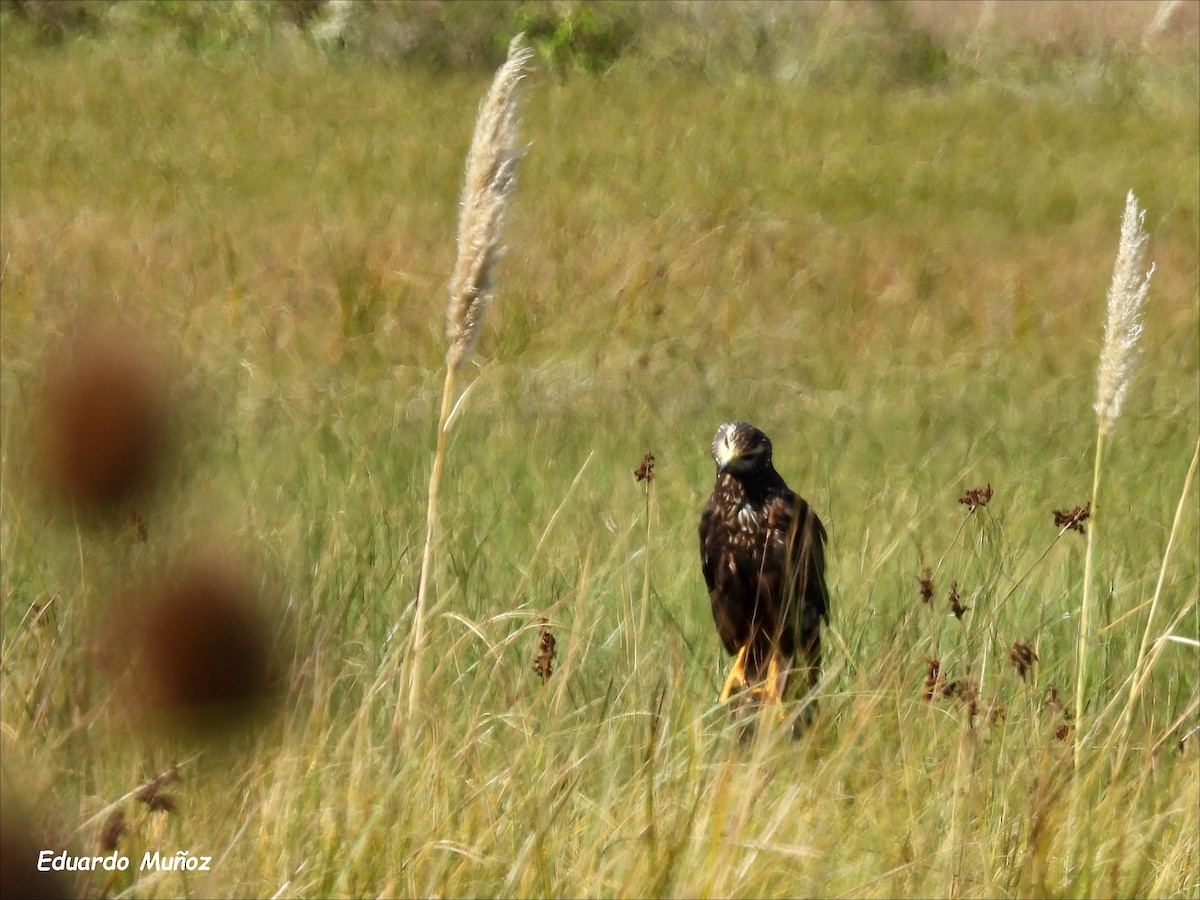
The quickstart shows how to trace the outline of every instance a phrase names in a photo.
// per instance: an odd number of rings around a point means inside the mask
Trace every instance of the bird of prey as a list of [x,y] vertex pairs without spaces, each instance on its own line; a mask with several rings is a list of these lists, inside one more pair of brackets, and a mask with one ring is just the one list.
[[[798,684],[810,692],[819,678],[821,621],[828,620],[829,597],[825,580],[825,528],[805,500],[790,490],[773,466],[771,441],[761,430],[742,422],[729,422],[718,427],[710,448],[717,467],[716,484],[699,521],[701,560],[717,631],[727,651],[737,657],[720,693],[720,702],[731,705],[737,719],[750,709],[796,697]],[[796,734],[810,722],[816,706],[810,700],[796,725]]]

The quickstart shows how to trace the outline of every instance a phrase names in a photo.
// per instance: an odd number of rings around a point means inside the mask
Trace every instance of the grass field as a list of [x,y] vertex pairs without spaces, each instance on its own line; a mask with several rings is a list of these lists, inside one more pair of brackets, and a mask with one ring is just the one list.
[[[530,77],[520,135],[528,145],[505,233],[507,255],[448,445],[419,712],[407,719],[397,665],[413,620],[443,370],[447,292],[465,154],[488,72],[393,66],[350,54],[332,59],[303,42],[199,51],[137,40],[37,46],[0,34],[0,306],[3,572],[2,731],[6,861],[17,845],[128,855],[130,871],[83,876],[86,896],[1200,896],[1200,563],[1196,484],[1183,491],[1200,430],[1200,131],[1197,63],[1126,52],[1064,64],[1017,77],[954,77],[922,85],[697,76],[660,65]],[[715,698],[728,664],[711,622],[694,529],[714,476],[707,446],[717,424],[736,417],[770,434],[780,472],[828,524],[832,617],[818,725],[798,743],[771,735],[740,749]],[[271,714],[210,739],[161,727],[126,669],[137,662],[139,585],[207,554],[227,554],[273,611],[266,629],[282,686]],[[122,321],[124,355],[157,356],[174,439],[155,492],[106,521],[47,499],[41,479],[47,382],[82,322]],[[1086,538],[1053,520],[1092,497],[1097,361],[1123,203],[1131,188],[1145,210],[1153,275],[1136,378],[1106,449],[1095,530],[1095,665],[1081,730],[1071,718]],[[136,871],[146,851],[213,856],[211,872]],[[1149,681],[1123,719],[1143,635],[1152,645]],[[534,671],[544,624],[555,640],[552,675]],[[1009,658],[1018,642],[1037,655],[1023,676]],[[632,475],[648,451],[657,463],[649,487]],[[993,496],[976,510],[958,499],[988,484]],[[952,583],[967,613],[950,614]]]

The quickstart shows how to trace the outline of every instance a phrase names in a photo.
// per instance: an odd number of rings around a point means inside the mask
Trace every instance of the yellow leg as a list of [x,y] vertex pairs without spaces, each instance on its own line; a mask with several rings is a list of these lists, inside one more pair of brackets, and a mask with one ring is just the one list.
[[769,654],[766,670],[762,678],[751,688],[751,698],[757,705],[764,705],[773,701],[773,688],[777,666],[775,654],[772,650]]
[[773,698],[774,702],[782,704],[788,680],[791,676],[792,658],[775,655],[772,660],[774,677],[772,682],[773,688]]
[[745,686],[745,659],[748,643],[739,649],[732,668],[719,695],[719,701],[726,704],[735,691]]
[[783,657],[772,650],[768,663],[764,678],[752,688],[751,700],[761,706],[776,705],[780,721],[786,720],[787,713],[783,705],[783,697],[791,671],[792,657]]

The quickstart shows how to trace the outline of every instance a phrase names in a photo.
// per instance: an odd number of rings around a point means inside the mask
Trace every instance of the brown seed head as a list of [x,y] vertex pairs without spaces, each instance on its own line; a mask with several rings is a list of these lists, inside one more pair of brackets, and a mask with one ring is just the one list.
[[1081,534],[1085,533],[1084,523],[1089,519],[1091,510],[1090,501],[1082,507],[1076,507],[1070,511],[1057,509],[1053,511],[1056,528],[1076,531]]
[[547,683],[553,672],[553,666],[556,650],[556,640],[550,630],[548,620],[544,616],[540,620],[538,653],[535,658],[534,667],[543,684]]
[[992,490],[989,482],[985,488],[978,488],[969,490],[957,501],[961,504],[968,505],[971,511],[981,507],[986,507],[992,496]]
[[943,692],[947,698],[956,698],[966,704],[971,717],[977,716],[979,706],[978,683],[970,679],[959,679],[947,684]]
[[934,593],[934,585],[932,579],[932,570],[926,567],[922,575],[918,577],[920,595],[922,602],[926,603],[930,602]]
[[1015,642],[1012,646],[1010,654],[1010,661],[1016,668],[1021,678],[1025,679],[1027,673],[1038,659],[1037,655],[1029,645],[1023,642]]
[[953,581],[951,587],[948,598],[952,613],[961,622],[965,612],[969,611],[971,607],[962,605],[958,594],[957,581]]
[[136,792],[135,798],[144,804],[152,811],[175,812],[176,805],[173,795],[166,793],[165,788],[180,781],[181,777],[177,768],[173,766],[172,768],[156,776]]
[[1060,700],[1057,686],[1053,684],[1048,689],[1046,697],[1046,703],[1049,708],[1057,714],[1061,714],[1064,719],[1068,720],[1072,718],[1072,713],[1069,707]]
[[933,658],[927,658],[927,673],[923,682],[925,689],[923,696],[926,701],[930,702],[936,697],[940,696],[944,690],[944,678],[940,672],[940,660]]
[[101,851],[105,853],[110,853],[116,849],[120,838],[127,830],[124,811],[119,808],[114,810],[105,822],[100,834],[98,843]]
[[644,456],[640,467],[634,471],[635,479],[640,482],[644,480],[648,484],[653,480],[654,476],[653,472],[655,457],[652,452],[647,452]]

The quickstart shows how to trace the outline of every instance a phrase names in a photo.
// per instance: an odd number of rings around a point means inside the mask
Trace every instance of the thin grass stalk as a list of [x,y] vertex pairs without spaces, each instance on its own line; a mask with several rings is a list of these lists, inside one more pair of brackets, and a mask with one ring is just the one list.
[[[1147,657],[1140,675],[1139,693],[1144,687],[1159,659],[1170,644],[1181,643],[1188,646],[1200,646],[1200,642],[1173,633],[1187,616],[1200,598],[1200,592],[1193,590],[1163,631],[1155,638],[1151,640],[1147,650]],[[1117,706],[1122,706],[1122,715],[1125,709],[1119,698],[1114,697],[1105,707],[1093,717],[1093,732],[1101,732],[1104,727],[1104,720],[1110,713],[1119,719],[1115,711]],[[1110,744],[1121,733],[1115,727],[1108,730]],[[1112,767],[1112,772],[1118,772],[1124,755],[1118,757],[1118,763]],[[1194,697],[1195,702],[1200,703],[1200,698]]]
[[[1152,627],[1154,619],[1162,593],[1169,561],[1187,504],[1187,499],[1200,459],[1200,440],[1198,440],[1194,454],[1188,469],[1168,540],[1147,619],[1134,670],[1139,677],[1148,652]],[[1139,692],[1141,678],[1136,677],[1130,692],[1129,705],[1133,704]]]
[[517,127],[520,113],[518,88],[532,56],[519,33],[510,43],[506,63],[498,70],[477,117],[466,165],[457,239],[457,258],[450,282],[450,299],[447,312],[447,341],[446,368],[434,459],[428,488],[426,532],[408,656],[408,697],[404,708],[409,719],[416,713],[420,701],[422,676],[421,664],[425,640],[425,623],[429,607],[429,586],[438,540],[438,502],[444,466],[451,413],[456,409],[454,394],[457,371],[464,365],[476,345],[487,306],[495,290],[495,269],[502,252],[500,234],[514,186],[519,149],[517,145]]
[[420,662],[425,640],[425,617],[429,579],[433,560],[433,550],[438,530],[438,500],[445,459],[447,438],[447,423],[452,405],[456,369],[447,366],[438,425],[434,460],[428,487],[426,533],[422,556],[412,634],[411,667],[408,680],[409,690],[406,710],[409,718],[415,713],[420,693]]
[[1160,569],[1133,672],[1128,698],[1122,716],[1121,733],[1125,736],[1114,772],[1119,772],[1128,746],[1128,732],[1135,703],[1146,680],[1146,661],[1151,642],[1152,627],[1161,597],[1169,562],[1187,505],[1187,499],[1200,459],[1200,441],[1198,439],[1195,452],[1186,474],[1183,487],[1161,564]]
[[641,605],[639,613],[639,624],[635,638],[638,642],[635,646],[635,666],[640,668],[641,662],[641,655],[640,636],[645,636],[647,633],[649,607],[650,603],[651,548],[652,530],[652,472],[646,477],[645,494],[645,517],[644,560]]
[[592,449],[584,460],[543,530],[529,558],[522,567],[521,578],[506,604],[510,608],[515,607],[524,595],[533,576],[534,563],[538,561],[542,550],[550,534],[553,530],[562,512],[566,507],[594,457],[596,451]]
[[[1094,512],[1087,533],[1084,569],[1083,596],[1080,613],[1078,638],[1076,649],[1076,684],[1075,697],[1076,701],[1075,720],[1077,724],[1076,735],[1081,733],[1080,726],[1084,711],[1089,672],[1088,666],[1091,631],[1092,586],[1094,571],[1094,552],[1097,530],[1097,518]],[[1095,452],[1091,501],[1091,510],[1097,509],[1101,476],[1104,436],[1102,431],[1097,437]],[[1081,755],[1076,748],[1075,763],[1077,772]]]

